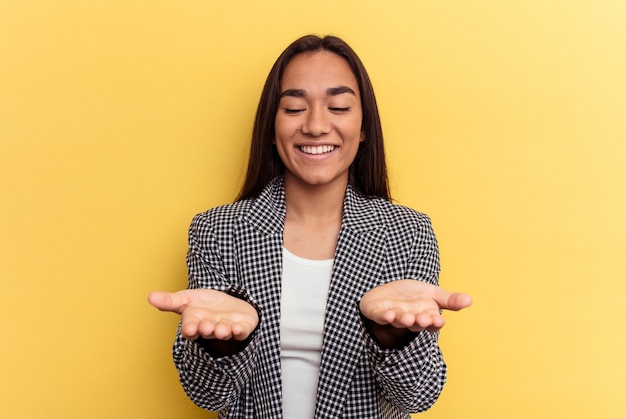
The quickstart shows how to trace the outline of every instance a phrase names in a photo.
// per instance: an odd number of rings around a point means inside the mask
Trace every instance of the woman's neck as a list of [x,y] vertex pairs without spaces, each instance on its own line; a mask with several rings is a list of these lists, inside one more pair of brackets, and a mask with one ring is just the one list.
[[341,220],[343,213],[343,205],[347,184],[347,179],[344,181],[340,180],[324,185],[309,185],[285,175],[285,196],[287,213],[287,217],[300,222],[313,223],[327,223],[331,221]]
[[334,257],[343,215],[343,204],[347,183],[337,182],[322,186],[304,185],[300,182],[293,182],[289,177],[285,177],[286,220],[283,235],[283,244],[290,252],[301,257],[312,259],[329,259]]

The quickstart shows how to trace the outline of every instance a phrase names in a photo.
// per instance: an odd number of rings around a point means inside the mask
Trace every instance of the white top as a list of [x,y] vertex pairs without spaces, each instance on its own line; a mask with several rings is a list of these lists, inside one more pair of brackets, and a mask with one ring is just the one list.
[[283,417],[287,419],[296,418],[314,418],[322,344],[325,310],[334,259],[322,260],[312,260],[298,257],[283,247],[283,262],[280,333],[281,339],[281,367],[283,406]]

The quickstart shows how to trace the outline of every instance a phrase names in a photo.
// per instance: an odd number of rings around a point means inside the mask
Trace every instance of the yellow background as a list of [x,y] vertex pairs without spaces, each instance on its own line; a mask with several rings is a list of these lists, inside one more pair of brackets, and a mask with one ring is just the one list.
[[464,313],[450,313],[441,340],[450,369],[448,384],[438,403],[422,418],[626,418],[626,325],[626,6],[624,0],[324,1],[312,2],[103,0],[71,1],[0,0],[0,412],[2,418],[213,418],[190,403],[179,386],[169,353],[177,317],[155,311],[145,301],[151,289],[180,289],[186,285],[186,229],[193,214],[233,199],[241,181],[253,116],[263,81],[274,59],[288,43],[304,33],[336,33],[351,43],[366,64],[376,88],[386,136],[393,191],[397,201],[430,214],[441,244],[443,286],[472,293],[476,304]]

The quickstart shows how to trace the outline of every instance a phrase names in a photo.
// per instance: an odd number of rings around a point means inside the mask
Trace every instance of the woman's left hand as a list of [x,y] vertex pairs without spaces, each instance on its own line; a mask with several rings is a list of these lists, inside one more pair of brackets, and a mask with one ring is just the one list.
[[379,325],[387,325],[399,329],[407,329],[413,332],[418,332],[424,330],[431,332],[439,331],[445,324],[445,320],[440,313],[440,309],[457,311],[470,306],[473,299],[468,295],[463,293],[449,292],[439,287],[417,280],[397,280],[376,287],[365,293],[360,302],[360,310],[365,317]]

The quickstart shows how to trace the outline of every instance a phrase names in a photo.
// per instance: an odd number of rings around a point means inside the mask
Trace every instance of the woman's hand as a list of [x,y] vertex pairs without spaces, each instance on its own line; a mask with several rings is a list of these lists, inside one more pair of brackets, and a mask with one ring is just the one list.
[[[360,301],[360,309],[365,318],[375,323],[370,330],[380,339],[379,333],[385,329],[375,325],[381,325],[398,329],[404,329],[414,332],[425,330],[436,332],[444,326],[445,321],[440,313],[440,309],[457,311],[472,305],[472,299],[468,294],[448,292],[439,287],[417,280],[396,280],[376,287],[367,292]],[[395,337],[398,333],[392,333]]]
[[181,333],[187,340],[194,340],[201,336],[206,339],[227,340],[233,339],[240,341],[247,339],[257,326],[259,321],[258,313],[254,307],[245,301],[227,294],[223,292],[209,289],[191,289],[172,293],[164,292],[152,292],[148,298],[149,303],[162,311],[167,311],[180,314],[182,325]]

